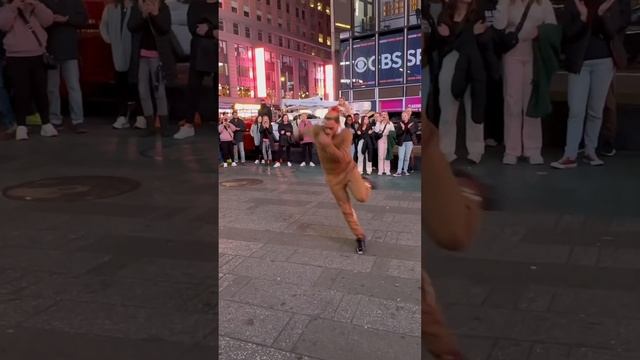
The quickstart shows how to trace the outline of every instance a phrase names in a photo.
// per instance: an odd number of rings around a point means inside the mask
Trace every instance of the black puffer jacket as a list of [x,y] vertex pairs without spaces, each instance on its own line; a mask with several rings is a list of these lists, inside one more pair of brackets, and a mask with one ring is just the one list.
[[[279,142],[281,146],[290,146],[294,143],[293,136],[293,126],[290,122],[286,124],[284,123],[280,123],[278,127],[279,138]],[[288,132],[290,135],[285,134]]]
[[373,136],[373,133],[370,134],[369,131],[373,130],[373,126],[370,124],[365,128],[359,127],[356,131],[355,135],[356,143],[357,145],[361,140],[363,143],[362,148],[360,154],[357,155],[365,154],[369,162],[376,157],[376,142]]

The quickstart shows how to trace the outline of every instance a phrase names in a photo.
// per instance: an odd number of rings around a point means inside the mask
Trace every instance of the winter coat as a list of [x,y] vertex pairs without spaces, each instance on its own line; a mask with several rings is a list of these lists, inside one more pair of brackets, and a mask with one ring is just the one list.
[[[46,52],[44,46],[39,45],[36,39],[29,29],[29,25],[23,22],[17,11],[6,5],[0,8],[0,30],[5,32],[3,43],[7,57],[33,57],[42,55]],[[46,6],[36,1],[34,11],[30,14],[25,14],[30,23],[31,27],[38,36],[43,45],[47,43],[48,36],[45,29],[53,23],[53,14]]]
[[[210,3],[203,0],[192,0],[188,12],[188,24],[189,30],[192,35],[191,48],[191,68],[201,72],[212,73],[218,70],[216,50],[217,52],[217,43],[214,37],[214,29],[217,22],[215,18],[217,7],[217,2]],[[199,24],[206,24],[208,31],[203,35],[199,35],[196,31]]]
[[396,135],[395,130],[391,130],[387,136],[387,147],[386,151],[385,160],[393,160],[393,152],[394,148],[397,144],[397,139]]
[[47,30],[49,34],[47,44],[48,52],[58,61],[75,60],[79,58],[79,29],[87,25],[88,21],[88,15],[83,0],[41,0],[43,4],[49,8],[55,14],[69,17],[68,21],[64,23],[58,23],[54,22]]
[[276,140],[274,136],[273,129],[271,125],[267,127],[265,127],[262,125],[260,125],[259,128],[261,142],[265,139],[269,139],[269,147],[273,149],[274,143],[275,145]]
[[[289,146],[293,144],[294,143],[293,136],[293,125],[290,123],[286,124],[282,123],[278,125],[279,141],[279,142],[281,146]],[[290,135],[285,134],[288,132]]]
[[550,93],[550,89],[552,77],[560,68],[560,59],[562,30],[558,25],[550,24],[544,24],[539,26],[538,30],[539,36],[533,43],[534,56],[532,90],[530,99],[528,101],[527,116],[533,118],[541,118],[549,115],[552,111],[552,103]]
[[271,108],[266,105],[262,106],[262,104],[258,111],[258,116],[268,116],[270,120],[273,120],[273,117]]
[[251,127],[250,129],[250,133],[254,141],[254,145],[257,147],[261,145],[262,140],[260,132],[260,129],[261,125],[255,122],[254,122]]
[[399,122],[395,128],[397,136],[397,144],[401,145],[405,142],[409,141],[416,145],[417,142],[416,137],[417,127],[417,123],[414,122],[413,119],[409,119],[407,123]]
[[234,129],[234,142],[237,143],[243,142],[244,140],[245,124],[243,120],[239,118],[232,118],[230,122],[232,124],[233,124],[236,129],[235,131]]
[[301,143],[312,143],[313,141],[313,136],[311,132],[313,126],[310,120],[307,119],[306,121],[301,121],[299,125],[299,131],[301,135],[302,139]]
[[233,135],[236,130],[236,129],[234,125],[230,123],[225,123],[227,124],[221,124],[218,126],[218,130],[220,135],[220,141],[223,142],[229,142],[234,140],[234,136]]
[[[355,133],[356,140],[356,144],[362,143],[361,154],[366,156],[369,161],[377,157],[376,153],[377,149],[376,147],[376,143],[373,137],[373,133],[369,134],[369,130],[373,130],[373,126],[369,125],[364,129],[360,128],[356,130],[356,135]],[[362,132],[359,134],[358,132]]]
[[[132,35],[127,26],[131,11],[132,5],[125,7],[124,18],[122,20],[122,10],[119,5],[111,4],[107,4],[103,12],[100,24],[100,32],[101,36],[106,43],[110,44],[113,62],[115,70],[119,72],[125,72],[129,70],[132,57]],[[125,23],[121,26],[123,20]]]

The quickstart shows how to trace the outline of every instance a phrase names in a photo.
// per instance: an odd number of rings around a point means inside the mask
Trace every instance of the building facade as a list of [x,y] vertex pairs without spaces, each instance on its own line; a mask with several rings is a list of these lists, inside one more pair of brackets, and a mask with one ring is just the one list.
[[[278,105],[282,99],[302,99],[315,96],[326,98],[333,97],[333,69],[331,51],[330,0],[224,0],[220,2],[219,17],[219,98],[221,111],[229,111],[231,107],[251,109],[255,108],[262,97],[270,104]],[[325,78],[328,73],[331,79]]]
[[353,102],[369,101],[375,110],[394,112],[410,107],[417,111],[421,111],[421,85],[422,77],[421,60],[422,38],[420,17],[420,0],[332,0],[333,16],[334,55],[337,76],[336,80],[339,96]]

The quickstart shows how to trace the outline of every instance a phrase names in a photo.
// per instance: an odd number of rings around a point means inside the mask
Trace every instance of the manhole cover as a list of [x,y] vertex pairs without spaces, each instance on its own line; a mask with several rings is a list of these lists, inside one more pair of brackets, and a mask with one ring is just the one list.
[[102,199],[118,196],[135,190],[139,188],[141,184],[137,181],[128,178],[104,176],[74,176],[72,177],[63,177],[42,179],[13,186],[4,189],[3,194],[6,197],[13,200],[32,201],[48,201],[53,202],[58,201],[69,202]]
[[252,179],[248,178],[250,179],[234,179],[225,181],[221,181],[220,184],[221,186],[230,187],[242,187],[253,186],[258,185],[263,183],[263,181],[258,179]]

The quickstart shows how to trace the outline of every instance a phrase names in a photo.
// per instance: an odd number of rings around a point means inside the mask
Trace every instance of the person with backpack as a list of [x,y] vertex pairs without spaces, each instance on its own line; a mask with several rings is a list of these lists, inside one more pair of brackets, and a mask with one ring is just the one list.
[[153,136],[155,132],[155,118],[159,117],[162,136],[167,137],[171,136],[169,132],[169,113],[166,86],[174,82],[177,77],[176,61],[171,40],[171,13],[164,0],[139,0],[137,6],[133,6],[131,12],[128,23],[128,28],[133,35],[133,68],[138,69],[138,90],[147,126],[146,136]]
[[[175,139],[184,139],[195,135],[194,123],[196,114],[200,108],[203,89],[203,83],[205,78],[212,76],[217,69],[217,43],[214,36],[214,25],[218,21],[214,18],[218,7],[216,0],[191,0],[188,10],[187,17],[189,30],[192,36],[191,45],[190,65],[188,85],[189,91],[189,113],[184,124],[174,136]],[[242,163],[244,163],[244,149],[242,149]],[[212,104],[212,101],[205,104]]]
[[101,36],[106,43],[110,45],[115,72],[115,80],[117,96],[117,117],[112,126],[115,129],[123,129],[131,127],[129,120],[132,111],[136,119],[134,126],[137,129],[144,129],[147,125],[140,108],[140,103],[137,97],[137,80],[138,76],[137,69],[132,68],[132,35],[127,26],[131,11],[134,4],[131,0],[116,0],[105,5],[100,24],[100,32]]
[[49,8],[54,14],[54,23],[48,29],[47,49],[57,65],[48,70],[48,92],[51,122],[60,129],[63,127],[63,117],[61,113],[60,78],[64,78],[64,82],[68,92],[71,123],[69,128],[73,133],[82,134],[87,132],[83,125],[84,121],[84,114],[82,90],[80,85],[79,54],[79,30],[88,24],[88,15],[83,0],[42,0],[43,4]]
[[36,109],[40,115],[42,123],[40,134],[44,137],[54,137],[59,134],[50,121],[48,96],[47,91],[46,49],[47,33],[45,29],[54,22],[54,14],[44,4],[36,0],[14,0],[0,8],[0,30],[6,33],[3,43],[7,55],[6,59],[7,73],[14,92],[14,108],[17,126],[15,136],[16,140],[28,140],[28,130],[26,126],[26,119],[32,112],[32,106],[35,102]]

